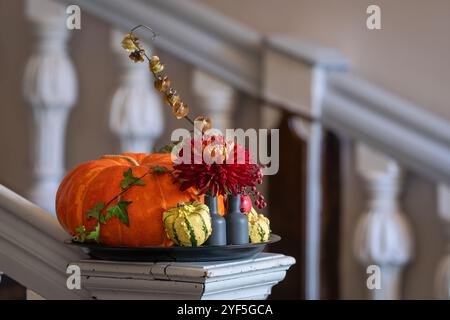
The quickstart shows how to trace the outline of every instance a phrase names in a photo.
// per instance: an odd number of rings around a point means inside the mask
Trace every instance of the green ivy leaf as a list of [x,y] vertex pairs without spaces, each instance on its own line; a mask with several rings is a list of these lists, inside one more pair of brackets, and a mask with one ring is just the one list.
[[123,173],[124,178],[120,183],[121,188],[124,189],[128,188],[130,186],[140,186],[145,185],[145,182],[141,179],[137,177],[134,177],[132,173],[132,169],[130,167],[128,170]]
[[163,166],[154,166],[150,169],[152,169],[152,172],[157,174],[166,173],[170,171],[165,167]]
[[77,235],[73,236],[72,240],[73,239],[76,242],[81,242],[81,243],[85,242],[86,238],[86,229],[84,225],[81,225],[75,229],[77,233]]
[[169,144],[167,145],[166,145],[158,149],[155,148],[153,153],[156,153],[167,154],[171,153],[174,146]]
[[133,202],[129,201],[126,201],[120,200],[116,205],[110,206],[106,209],[108,211],[105,217],[106,221],[115,216],[117,216],[120,221],[124,224],[128,226],[129,226],[129,219],[127,210],[127,206],[131,204]]
[[86,239],[90,240],[94,240],[98,243],[100,242],[99,238],[100,234],[100,223],[97,223],[95,230],[92,231],[87,234]]
[[85,234],[86,232],[85,226],[83,225],[81,225],[74,230],[76,230],[78,234]]
[[104,217],[101,213],[102,210],[104,209],[105,205],[104,203],[98,203],[94,205],[93,209],[87,211],[87,219],[94,218],[101,223],[105,223]]

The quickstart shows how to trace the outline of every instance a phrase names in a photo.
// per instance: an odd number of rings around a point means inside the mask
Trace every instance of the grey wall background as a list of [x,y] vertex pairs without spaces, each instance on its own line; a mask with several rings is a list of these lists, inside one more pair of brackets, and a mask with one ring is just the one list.
[[[266,34],[280,33],[303,37],[318,43],[337,48],[350,59],[353,70],[370,80],[450,121],[450,60],[450,0],[421,1],[417,0],[375,1],[382,9],[382,30],[370,31],[365,28],[366,8],[373,1],[357,0],[200,0],[220,11]],[[118,79],[118,65],[110,47],[109,25],[82,12],[82,30],[73,32],[69,47],[79,78],[79,98],[69,118],[66,151],[66,166],[69,170],[79,163],[118,150],[118,141],[108,130],[108,113],[111,94],[116,87]],[[25,64],[34,43],[31,26],[24,18],[24,4],[22,0],[0,0],[0,183],[25,196],[30,183],[32,156],[31,113],[22,97],[21,85]],[[434,184],[409,172],[402,200],[405,211],[411,219],[416,237],[416,260],[406,271],[405,298],[432,298],[434,269],[438,259],[444,251],[445,239],[436,212]],[[347,152],[344,164],[346,193],[344,205],[342,271],[342,298],[364,298],[364,272],[353,259],[351,249],[355,219],[364,209],[364,194],[360,181],[354,174],[352,155]],[[190,82],[192,71],[190,66],[164,52],[159,52],[184,99],[191,102]],[[159,141],[159,146],[169,140],[169,132],[179,124],[166,112],[166,132]],[[256,111],[255,101],[241,100],[240,110],[251,115]]]

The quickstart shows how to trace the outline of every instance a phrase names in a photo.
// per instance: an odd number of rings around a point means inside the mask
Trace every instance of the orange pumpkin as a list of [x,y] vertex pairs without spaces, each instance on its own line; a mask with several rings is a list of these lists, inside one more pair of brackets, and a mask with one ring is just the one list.
[[[170,170],[173,168],[170,154],[137,154],[125,153],[118,156],[113,156],[80,164],[65,177],[58,190],[56,198],[56,211],[59,222],[70,235],[75,235],[77,226],[84,225],[88,231],[94,230],[97,222],[95,218],[87,219],[86,212],[94,207],[98,203],[106,203],[121,192],[120,182],[123,178],[123,173],[131,167],[133,176],[141,177],[153,166],[163,166]],[[100,244],[114,246],[169,246],[173,244],[167,237],[163,227],[162,216],[164,211],[175,206],[179,202],[186,202],[200,199],[193,190],[179,191],[179,184],[175,183],[172,176],[166,173],[151,173],[142,178],[145,185],[132,187],[120,197],[123,201],[133,201],[127,208],[129,220],[129,226],[124,225],[117,217],[110,218],[106,223],[101,225],[100,234]],[[220,206],[223,214],[223,199]],[[138,163],[133,164],[133,159]]]

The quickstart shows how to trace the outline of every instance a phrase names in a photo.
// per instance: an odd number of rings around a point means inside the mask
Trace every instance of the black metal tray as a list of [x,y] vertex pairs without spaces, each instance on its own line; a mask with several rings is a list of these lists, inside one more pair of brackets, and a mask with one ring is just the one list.
[[218,261],[244,259],[248,259],[252,258],[264,250],[267,245],[281,240],[280,236],[272,234],[268,242],[260,243],[252,243],[240,245],[209,246],[189,247],[181,247],[177,246],[167,247],[113,247],[87,243],[77,243],[70,240],[65,241],[67,244],[79,247],[93,259],[116,261],[130,261],[153,262],[161,261],[184,262],[195,262]]

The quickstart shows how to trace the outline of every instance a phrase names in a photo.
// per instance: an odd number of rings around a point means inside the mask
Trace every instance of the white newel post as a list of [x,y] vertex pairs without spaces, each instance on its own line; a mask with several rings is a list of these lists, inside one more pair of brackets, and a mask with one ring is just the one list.
[[[446,255],[442,258],[438,265],[436,272],[435,279],[435,284],[436,298],[450,300],[450,243],[447,243],[447,251]],[[450,190],[450,186],[442,184],[437,187],[438,203],[438,213],[443,222],[445,232],[450,242]]]
[[24,95],[32,109],[34,122],[33,147],[33,183],[29,195],[32,201],[49,211],[53,213],[56,192],[64,172],[64,154],[65,132],[67,117],[77,98],[77,82],[74,68],[67,51],[66,45],[70,32],[66,26],[66,18],[65,7],[48,0],[27,0],[26,5],[26,15],[33,24],[35,33],[37,38],[33,52],[26,66],[24,78]]
[[356,228],[354,242],[355,255],[364,267],[367,281],[366,285],[370,298],[376,300],[392,300],[401,299],[402,283],[402,271],[412,258],[413,249],[412,232],[406,216],[401,209],[398,197],[401,189],[401,170],[396,162],[362,144],[358,144],[356,148],[356,159],[359,173],[362,177],[367,189],[369,199],[366,210],[361,217]]
[[[164,120],[162,112],[162,98],[153,88],[153,79],[148,67],[147,62],[141,63],[134,63],[128,56],[121,46],[121,41],[126,33],[118,30],[113,30],[111,36],[111,45],[113,50],[116,54],[120,65],[120,83],[113,96],[111,105],[110,118],[110,130],[119,137],[121,152],[134,152],[138,153],[142,152],[146,153],[151,151],[156,141],[163,131],[164,124]],[[142,43],[144,47],[149,55],[153,47],[146,43]]]
[[193,70],[193,83],[192,87],[194,96],[194,101],[195,105],[198,109],[198,114],[207,116],[211,119],[213,127],[222,130],[229,128],[233,128],[233,115],[236,101],[234,89],[227,84],[210,75],[198,70]]

